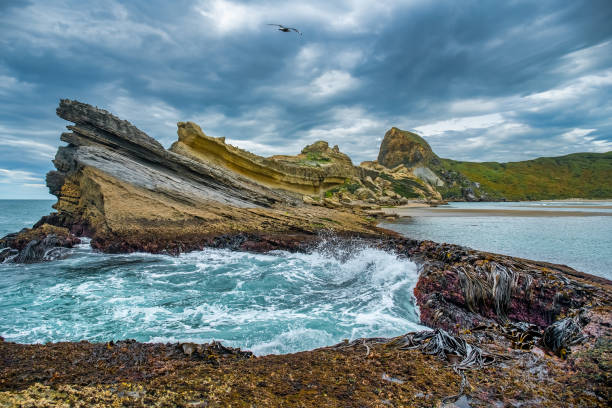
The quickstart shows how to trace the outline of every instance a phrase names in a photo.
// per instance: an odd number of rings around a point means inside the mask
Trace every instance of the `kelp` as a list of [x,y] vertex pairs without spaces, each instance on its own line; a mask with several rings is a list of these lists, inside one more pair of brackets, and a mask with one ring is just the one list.
[[565,357],[569,351],[571,346],[581,343],[586,339],[582,332],[582,328],[578,319],[578,317],[567,317],[552,324],[545,329],[542,339],[543,345],[561,357]]
[[239,348],[226,347],[218,341],[213,341],[209,343],[200,344],[196,343],[180,343],[176,346],[187,356],[197,359],[205,360],[215,365],[219,365],[219,358],[225,358],[230,357],[238,359],[246,359],[255,357],[251,351],[244,351]]
[[425,354],[434,355],[443,361],[449,362],[454,370],[461,378],[460,390],[458,394],[444,398],[445,401],[461,397],[468,383],[464,370],[477,369],[492,364],[496,361],[496,356],[485,352],[480,348],[470,344],[460,337],[453,335],[442,329],[438,329],[410,333],[390,339],[386,338],[360,338],[349,342],[348,340],[330,347],[334,349],[343,349],[361,346],[365,348],[365,358],[370,354],[370,346],[377,344],[385,344],[389,346],[396,347],[400,350],[419,350]]
[[444,398],[443,401],[454,400],[460,397],[464,394],[465,387],[469,384],[463,370],[480,368],[495,362],[495,356],[484,352],[479,347],[471,345],[462,338],[457,336],[453,336],[444,330],[439,328],[432,331],[424,331],[407,334],[394,339],[394,343],[399,345],[399,349],[404,350],[413,349],[417,349],[426,354],[437,356],[440,359],[451,363],[454,371],[461,376],[461,382],[458,394]]
[[392,340],[388,338],[359,338],[349,342],[347,338],[342,342],[330,347],[330,348],[335,349],[344,349],[359,346],[363,346],[366,350],[365,357],[369,356],[370,352],[370,346],[376,344],[384,344],[388,343]]
[[521,350],[528,351],[538,344],[542,337],[542,333],[536,325],[531,324],[524,322],[507,322],[502,325],[496,324],[486,325],[482,325],[472,328],[470,332],[487,332],[496,334],[500,334],[512,342],[512,347]]
[[[479,347],[471,345],[462,338],[458,336],[454,336],[439,328],[432,331],[424,331],[409,333],[394,339],[399,346],[399,349],[418,349],[426,354],[435,355],[439,358],[444,361],[454,362],[452,366],[458,370],[463,370],[475,368],[480,368],[486,365],[491,364],[495,361],[495,357],[491,354],[485,353]],[[453,358],[448,356],[456,356],[460,359]]]
[[492,261],[484,266],[478,266],[472,271],[463,267],[455,268],[459,275],[464,296],[467,305],[470,311],[477,313],[481,307],[485,305],[489,302],[493,304],[497,316],[503,321],[507,321],[507,312],[513,291],[517,285],[518,275],[510,269]]

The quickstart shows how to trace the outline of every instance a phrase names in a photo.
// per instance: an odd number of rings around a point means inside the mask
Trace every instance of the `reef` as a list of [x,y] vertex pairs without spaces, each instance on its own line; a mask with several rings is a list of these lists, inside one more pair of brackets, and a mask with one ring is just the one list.
[[[273,250],[308,251],[326,234],[335,234],[338,242],[353,245],[356,240],[410,259],[419,264],[420,274],[414,293],[422,323],[435,330],[390,338],[359,339],[301,353],[255,357],[249,352],[214,343],[145,344],[130,340],[102,343],[87,342],[26,345],[0,341],[0,406],[44,407],[67,406],[377,406],[608,406],[611,399],[612,282],[564,266],[478,251],[455,245],[412,240],[375,226],[371,203],[358,198],[361,188],[390,198],[392,190],[409,191],[409,180],[428,179],[425,189],[447,183],[429,168],[436,159],[431,150],[410,150],[410,157],[389,170],[375,161],[356,166],[336,148],[320,142],[305,148],[299,155],[261,158],[205,135],[195,124],[179,123],[179,140],[169,151],[139,129],[103,110],[75,101],[61,100],[57,115],[74,123],[60,138],[68,145],[59,148],[53,163],[57,169],[46,175],[48,188],[58,199],[55,212],[42,218],[35,226],[0,239],[0,260],[7,262],[34,262],[61,258],[85,236],[96,250],[111,252],[143,251],[172,254],[209,247],[262,252]],[[414,138],[398,130],[391,130],[388,138]],[[381,161],[397,160],[388,152]],[[393,151],[393,140],[387,140],[387,151]],[[352,172],[347,182],[343,172]]]
[[[335,406],[412,406],[416,407],[447,406],[487,407],[492,406],[608,406],[611,396],[610,366],[612,349],[611,282],[563,266],[477,251],[459,246],[394,237],[382,239],[360,238],[361,243],[389,251],[417,262],[421,270],[415,293],[422,322],[435,330],[408,334],[393,338],[362,338],[319,349],[284,355],[254,356],[249,352],[213,344],[150,344],[127,340],[105,343],[86,342],[27,345],[0,341],[0,405],[29,407],[76,406]],[[310,250],[304,241],[277,240],[272,248],[305,251]],[[228,239],[222,244],[243,250],[248,237]],[[258,241],[263,245],[252,249],[265,251],[271,247],[269,242]],[[338,244],[356,245],[355,240],[338,239]]]

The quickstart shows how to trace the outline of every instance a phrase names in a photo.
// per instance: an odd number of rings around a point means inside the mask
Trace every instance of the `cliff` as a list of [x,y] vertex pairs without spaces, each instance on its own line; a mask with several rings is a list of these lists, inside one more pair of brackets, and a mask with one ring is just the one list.
[[534,160],[504,163],[490,162],[465,162],[439,158],[423,138],[411,132],[392,128],[386,133],[380,148],[377,163],[390,170],[403,166],[417,178],[431,186],[443,199],[450,200],[484,201],[491,200],[531,200],[577,198],[612,198],[612,186],[609,182],[612,178],[612,152],[602,153],[579,153],[558,157],[539,158]]
[[76,101],[62,100],[57,110],[58,116],[74,123],[60,138],[68,145],[60,147],[53,162],[57,170],[49,172],[46,181],[51,193],[59,198],[54,208],[58,211],[43,218],[35,227],[46,224],[67,228],[74,234],[91,236],[94,247],[108,251],[146,250],[152,252],[174,252],[197,248],[220,236],[240,233],[257,235],[300,234],[312,235],[321,230],[332,229],[340,233],[377,234],[371,225],[357,215],[341,213],[332,209],[304,205],[301,200],[284,191],[270,188],[218,165],[165,149],[156,141],[132,125],[103,110]]
[[331,150],[327,143],[322,141],[304,148],[300,155],[294,156],[279,156],[264,158],[225,143],[225,138],[215,138],[207,136],[198,125],[191,122],[178,122],[178,141],[171,146],[171,151],[191,158],[201,163],[212,164],[228,169],[260,184],[271,188],[309,195],[320,195],[331,188],[343,184],[346,179],[358,176],[359,171],[354,167],[349,157],[341,153],[337,146]]

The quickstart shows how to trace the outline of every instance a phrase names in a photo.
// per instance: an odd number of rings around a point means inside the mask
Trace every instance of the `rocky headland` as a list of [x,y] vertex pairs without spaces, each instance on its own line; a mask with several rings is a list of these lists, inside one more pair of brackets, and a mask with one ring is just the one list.
[[460,246],[408,239],[375,226],[378,206],[399,204],[411,194],[427,202],[441,199],[440,189],[452,183],[474,183],[455,175],[445,176],[437,170],[442,162],[423,139],[393,127],[385,136],[378,160],[356,166],[338,148],[321,141],[306,147],[298,156],[260,157],[228,145],[223,139],[210,138],[194,123],[179,123],[179,140],[168,150],[137,128],[103,110],[75,101],[61,100],[57,115],[73,123],[60,139],[68,144],[59,148],[53,163],[57,169],[46,176],[49,189],[58,199],[54,213],[42,218],[35,226],[0,239],[0,255],[4,261],[24,263],[56,259],[83,237],[91,238],[92,248],[107,252],[143,251],[174,254],[210,246],[250,251],[288,250],[307,251],[324,235],[334,234],[340,244],[352,245],[355,240],[408,258],[419,264],[420,274],[415,293],[422,323],[435,330],[396,337],[360,339],[302,353],[259,357],[215,343],[144,344],[129,340],[105,343],[66,343],[27,345],[0,341],[0,405],[7,406],[381,406],[608,406],[611,399],[612,282],[563,266],[478,251]]

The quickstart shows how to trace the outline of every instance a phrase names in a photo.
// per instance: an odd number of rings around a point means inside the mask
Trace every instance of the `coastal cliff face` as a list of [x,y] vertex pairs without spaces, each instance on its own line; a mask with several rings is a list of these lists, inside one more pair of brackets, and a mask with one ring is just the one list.
[[340,213],[329,208],[305,206],[300,199],[282,190],[273,189],[216,165],[165,149],[156,141],[129,123],[118,118],[105,111],[76,101],[62,100],[57,111],[58,116],[75,123],[60,138],[69,145],[59,148],[53,163],[57,169],[47,174],[47,186],[58,199],[54,207],[58,212],[43,218],[36,226],[47,224],[67,228],[75,234],[91,236],[94,247],[109,251],[146,250],[152,252],[175,252],[200,247],[210,238],[240,233],[264,235],[287,234],[302,234],[311,235],[323,229],[369,234],[376,234],[370,224],[357,215]]
[[178,122],[178,141],[171,146],[170,150],[205,164],[213,164],[228,169],[260,184],[268,187],[306,195],[320,195],[331,188],[343,184],[346,179],[358,176],[358,172],[347,155],[341,153],[336,145],[332,150],[326,142],[321,141],[307,147],[297,156],[278,156],[267,158],[259,156],[227,144],[224,138],[215,138],[205,135],[199,126],[191,122]]

